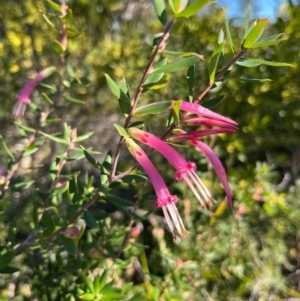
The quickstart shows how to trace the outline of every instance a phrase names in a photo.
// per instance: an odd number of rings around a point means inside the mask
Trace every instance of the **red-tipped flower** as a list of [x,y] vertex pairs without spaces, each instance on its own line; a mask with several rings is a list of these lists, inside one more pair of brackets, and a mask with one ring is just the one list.
[[182,237],[186,235],[186,231],[181,218],[178,212],[177,208],[175,204],[177,201],[177,195],[171,195],[163,179],[146,154],[133,140],[129,138],[125,138],[126,145],[128,149],[133,156],[136,160],[143,168],[149,177],[154,189],[157,196],[157,200],[154,205],[158,208],[162,208],[165,217],[169,228],[174,238],[176,233]]
[[140,130],[136,128],[129,128],[128,132],[132,137],[156,150],[164,156],[173,166],[176,170],[175,179],[178,180],[184,180],[187,184],[203,208],[207,208],[207,203],[209,206],[213,204],[213,199],[210,194],[210,193],[196,173],[196,167],[195,163],[191,162],[187,162],[178,152],[165,142],[159,138],[147,132]]
[[17,102],[15,106],[14,105],[13,114],[16,118],[17,117],[23,116],[26,108],[26,105],[30,103],[31,101],[30,97],[33,91],[36,87],[38,83],[42,81],[46,78],[50,76],[56,69],[55,67],[49,67],[45,69],[38,73],[34,79],[29,81],[17,96]]

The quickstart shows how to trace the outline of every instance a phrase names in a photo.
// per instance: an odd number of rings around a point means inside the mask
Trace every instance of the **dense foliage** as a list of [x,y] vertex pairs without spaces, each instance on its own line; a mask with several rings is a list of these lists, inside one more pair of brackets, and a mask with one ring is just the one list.
[[[206,0],[189,1],[200,6],[189,10],[188,1],[76,0],[67,2],[68,8],[55,1],[14,1],[0,1],[0,95],[2,107],[0,114],[0,300],[287,300],[300,297],[300,203],[299,96],[300,6],[290,1],[283,6],[275,22],[249,20],[246,14],[243,25],[227,19],[225,11],[211,4],[198,14],[201,4],[209,4]],[[182,116],[179,110],[180,100],[197,100],[209,108],[236,121],[240,129],[234,133],[205,137],[201,140],[213,149],[225,166],[234,201],[232,209],[224,198],[224,192],[213,168],[202,154],[186,144],[172,144],[186,159],[197,163],[198,173],[217,201],[209,210],[203,209],[185,183],[173,181],[174,172],[166,161],[155,151],[149,157],[165,180],[169,189],[180,197],[177,206],[189,235],[174,238],[160,209],[154,208],[155,194],[147,176],[122,144],[130,122],[160,136],[179,126]],[[23,118],[12,117],[13,106],[30,80],[35,84]],[[139,100],[138,109],[130,111],[135,100]],[[272,37],[261,45],[255,45],[268,37]],[[168,112],[171,102],[175,108]],[[148,79],[140,84],[143,75]]]

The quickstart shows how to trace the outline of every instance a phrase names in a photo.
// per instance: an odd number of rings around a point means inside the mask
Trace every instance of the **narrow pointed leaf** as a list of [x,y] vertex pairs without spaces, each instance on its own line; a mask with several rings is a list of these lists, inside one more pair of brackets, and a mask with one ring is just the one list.
[[85,134],[77,137],[75,140],[74,138],[74,142],[80,142],[87,139],[95,133],[93,132],[89,132]]
[[13,160],[15,159],[14,155],[12,153],[9,149],[4,141],[5,140],[2,140],[2,137],[1,135],[0,138],[2,141],[2,144],[5,151],[9,157]]
[[161,66],[153,69],[152,72],[152,73],[171,72],[175,72],[179,71],[184,70],[195,64],[199,61],[199,57],[195,56],[190,56],[192,57],[185,58],[171,63],[164,66]]
[[83,149],[84,156],[86,157],[86,158],[92,165],[93,166],[96,168],[100,168],[101,167],[101,163],[94,158],[90,153],[90,152],[82,147]]
[[119,105],[124,116],[127,116],[130,110],[130,105],[131,105],[129,97],[127,96],[117,84],[108,74],[105,74],[106,79],[108,87],[115,96],[117,97],[119,101]]
[[92,229],[94,228],[98,228],[98,225],[94,217],[91,213],[90,211],[86,210],[83,213],[83,218],[85,221],[88,227]]
[[61,13],[61,6],[53,1],[49,0],[46,0],[47,5],[54,10],[60,13]]
[[62,235],[61,234],[60,240],[61,238],[61,242],[64,248],[68,253],[72,254],[76,254],[77,250],[74,240],[73,240]]
[[188,93],[189,97],[189,101],[191,102],[193,101],[194,89],[194,85],[195,69],[195,65],[193,65],[188,69],[186,79],[187,77]]
[[227,40],[229,44],[231,50],[234,55],[235,51],[231,35],[230,31],[229,24],[227,17],[225,17],[225,24],[226,34]]
[[50,26],[54,28],[55,28],[55,26],[50,20],[47,16],[47,15],[44,14],[42,15],[45,20],[49,26]]
[[130,137],[126,130],[127,129],[125,129],[121,126],[117,124],[114,124],[114,126],[118,131],[120,135],[126,137]]
[[153,103],[137,108],[134,113],[134,116],[141,116],[151,114],[159,114],[163,112],[167,111],[172,103],[172,101],[165,101],[161,102]]
[[[147,92],[149,90],[157,90],[163,88],[169,81],[169,75],[167,74],[165,74],[158,82],[146,85],[143,86],[143,92]],[[153,75],[155,75],[154,73]]]
[[251,49],[252,48],[264,47],[276,44],[284,40],[285,39],[278,39],[285,33],[281,33],[279,34],[273,35],[264,39],[261,40],[252,45]]
[[23,155],[24,156],[30,155],[37,151],[39,148],[37,145],[33,144],[31,144],[31,145],[25,148]]
[[250,31],[245,38],[243,45],[243,48],[247,48],[245,49],[251,48],[253,44],[257,41],[263,32],[268,20],[266,17],[265,19],[259,20],[258,20],[256,24]]
[[56,142],[63,144],[67,144],[67,141],[64,139],[57,137],[53,135],[47,134],[39,131],[40,134]]
[[271,79],[267,79],[251,78],[241,78],[238,80],[248,82],[263,82],[272,81]]
[[134,206],[134,203],[126,199],[113,195],[106,195],[105,198],[107,201],[113,204],[118,206],[127,207]]
[[184,10],[174,16],[177,18],[188,18],[196,14],[207,5],[209,4],[210,0],[198,0],[185,8]]
[[251,59],[253,58],[249,59],[248,57],[247,61],[251,63],[251,62],[255,64],[255,63],[258,64],[266,65],[276,67],[295,67],[291,64],[290,64],[282,62],[277,62],[267,61],[259,59]]
[[[152,73],[149,75],[148,76],[145,81],[144,86],[159,82],[163,77],[164,73],[163,72],[161,73]],[[154,69],[159,67],[161,66],[165,66],[167,63],[167,58],[165,58],[154,66]]]
[[67,96],[65,96],[65,99],[70,102],[74,103],[83,104],[86,102],[79,99],[73,97]]
[[184,10],[188,2],[188,0],[174,0],[174,13],[177,14]]
[[222,101],[224,97],[224,95],[221,95],[221,96],[208,100],[200,104],[204,105],[202,106],[209,109],[214,107],[220,104]]
[[163,25],[166,25],[167,21],[167,16],[165,4],[165,0],[154,0],[154,6],[156,14],[158,18]]
[[168,2],[173,12],[174,12],[174,1],[172,0],[168,0]]
[[244,67],[248,67],[250,68],[260,66],[261,64],[250,59],[240,59],[236,64]]
[[218,45],[216,49],[214,51],[210,62],[209,71],[209,75],[210,83],[214,82],[216,72],[218,64],[219,59],[224,47],[225,43],[225,41],[222,42],[222,43]]

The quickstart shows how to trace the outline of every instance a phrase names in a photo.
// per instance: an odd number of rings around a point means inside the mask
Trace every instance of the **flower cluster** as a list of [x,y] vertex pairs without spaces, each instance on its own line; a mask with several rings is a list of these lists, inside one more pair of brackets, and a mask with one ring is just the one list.
[[[196,126],[208,126],[212,128],[193,131],[188,133],[183,131],[176,135],[166,140],[169,142],[176,142],[187,141],[206,156],[213,166],[224,188],[229,205],[232,206],[232,195],[228,183],[225,170],[221,162],[212,149],[200,140],[201,137],[222,133],[230,133],[237,130],[237,123],[230,119],[209,110],[198,104],[181,101],[180,110],[186,112],[185,116],[182,120],[183,125]],[[196,172],[196,164],[193,162],[187,162],[182,155],[166,142],[152,134],[137,128],[129,128],[128,132],[131,137],[148,146],[154,149],[164,156],[176,170],[175,177],[176,180],[184,180],[187,184],[202,207],[206,209],[212,205],[214,201],[210,193]],[[174,238],[177,233],[181,237],[185,235],[186,231],[175,204],[177,197],[171,195],[161,176],[143,150],[129,138],[125,138],[127,147],[136,160],[143,168],[148,175],[158,198],[155,204],[156,207],[162,208],[164,215]]]
[[50,76],[56,69],[55,67],[49,67],[44,69],[36,75],[34,79],[29,81],[24,87],[21,92],[17,95],[17,100],[18,100],[15,106],[14,105],[13,114],[16,118],[17,117],[23,116],[26,108],[26,105],[30,103],[31,101],[30,97],[34,89],[35,89],[39,82],[41,82],[46,78]]

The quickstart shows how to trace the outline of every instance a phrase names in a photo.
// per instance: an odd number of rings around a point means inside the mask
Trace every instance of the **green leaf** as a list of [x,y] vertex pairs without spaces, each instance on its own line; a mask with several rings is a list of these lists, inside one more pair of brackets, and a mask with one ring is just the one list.
[[164,0],[154,0],[154,6],[156,14],[159,20],[162,24],[162,25],[166,25],[167,21],[167,15],[166,11],[165,2]]
[[101,180],[101,184],[105,184],[107,181],[109,177],[108,175],[109,175],[111,171],[111,167],[112,159],[111,151],[109,151],[105,157],[104,161],[103,162],[101,169],[101,177],[100,175]]
[[178,101],[173,101],[172,112],[172,114],[174,118],[176,123],[179,123],[180,115],[180,108],[182,101],[183,100],[176,100]]
[[177,18],[188,18],[196,14],[207,5],[209,4],[210,0],[198,0],[185,8],[184,10],[174,16]]
[[13,160],[15,159],[14,156],[7,146],[2,137],[1,135],[0,138],[2,140],[2,144],[5,151],[9,157]]
[[83,213],[83,218],[85,221],[88,227],[92,229],[94,228],[98,228],[98,225],[94,217],[90,212],[91,211],[85,210]]
[[252,48],[264,47],[276,44],[284,40],[285,39],[278,39],[285,33],[281,33],[279,34],[273,35],[264,39],[261,40],[254,44],[253,44],[251,48],[254,49]]
[[67,67],[66,65],[67,69],[67,71],[69,75],[71,78],[75,78],[76,77],[76,73],[75,73],[74,69],[70,63],[67,63]]
[[174,1],[172,0],[168,0],[170,6],[173,12],[174,12]]
[[64,96],[65,99],[70,102],[75,103],[81,104],[85,104],[85,101],[80,100],[76,98],[68,96]]
[[238,80],[248,82],[263,82],[272,81],[271,79],[267,79],[251,78],[241,78]]
[[172,103],[172,101],[162,101],[164,102],[151,103],[147,105],[137,108],[136,109],[134,113],[134,116],[138,117],[150,114],[159,114],[164,112],[167,111]]
[[130,98],[129,91],[129,87],[127,82],[125,78],[123,77],[119,84],[120,89],[123,91],[128,98],[129,100]]
[[60,238],[62,244],[64,248],[68,253],[72,254],[76,254],[77,252],[77,248],[75,242],[70,238],[66,237],[63,235],[61,235]]
[[215,76],[218,64],[219,58],[223,50],[225,43],[225,41],[222,42],[222,43],[218,45],[216,49],[214,51],[210,62],[209,71],[209,75],[210,83],[213,83],[215,79]]
[[188,88],[189,101],[192,102],[194,93],[194,86],[195,70],[195,65],[189,67],[187,72],[187,76],[186,76]]
[[42,93],[42,98],[47,101],[50,105],[53,105],[54,103],[46,93]]
[[45,14],[42,15],[47,24],[52,27],[55,28],[55,26]]
[[[41,220],[44,225],[49,231],[50,232],[54,230],[55,226],[52,219],[53,213],[53,212],[52,208],[48,208],[44,210]],[[50,233],[49,234],[50,236]]]
[[244,67],[250,67],[250,68],[259,66],[262,64],[253,61],[251,60],[245,59],[243,58],[239,60],[236,64]]
[[61,17],[62,22],[66,23],[71,21],[73,18],[73,14],[71,9],[68,9],[66,14],[62,19]]
[[209,108],[209,109],[214,107],[221,103],[224,97],[224,95],[223,95],[219,96],[219,97],[208,100],[202,103],[201,103],[204,107]]
[[8,265],[2,268],[0,268],[0,274],[11,274],[16,272],[20,270],[20,269],[16,267],[11,265]]
[[36,131],[34,128],[28,127],[22,124],[20,120],[19,119],[16,123],[16,124],[18,127],[23,129],[27,132],[35,133]]
[[229,23],[226,15],[225,20],[225,27],[227,40],[229,44],[231,50],[234,55],[235,51],[231,35],[229,25]]
[[101,278],[99,280],[98,290],[101,292],[101,291],[105,286],[107,282],[107,277],[108,273],[106,269],[101,276]]
[[117,124],[114,124],[114,126],[118,131],[120,135],[126,137],[130,137],[126,130],[127,129],[125,129],[121,126]]
[[95,293],[93,282],[91,281],[90,277],[85,275],[81,275],[81,277],[83,280],[86,286],[91,293]]
[[163,50],[163,53],[173,56],[177,56],[186,57],[195,56],[200,57],[198,58],[204,60],[204,56],[200,54],[193,52],[182,52],[167,50]]
[[56,142],[63,144],[67,144],[67,141],[64,139],[57,137],[53,135],[47,134],[40,131],[39,132],[40,134]]
[[36,146],[36,144],[32,144],[30,145],[24,149],[23,157],[24,156],[30,155],[32,154],[38,150],[39,148],[40,147]]
[[53,40],[53,50],[58,53],[61,54],[62,54],[66,51],[65,50],[63,46],[59,41],[55,40],[54,42]]
[[108,87],[115,96],[117,97],[119,101],[119,105],[124,116],[126,117],[128,114],[130,110],[131,103],[129,98],[120,88],[116,83],[116,82],[112,80],[110,76],[107,74],[105,74],[106,79]]
[[47,119],[42,122],[41,126],[44,127],[48,124],[54,124],[59,122],[62,120],[59,118],[54,118],[50,119]]
[[85,134],[77,137],[78,138],[74,139],[74,142],[80,142],[85,140],[92,136],[94,133],[95,132],[89,132]]
[[23,188],[27,189],[28,188],[34,183],[35,183],[35,180],[33,180],[29,181],[19,182],[13,185],[12,186],[12,187],[17,188]]
[[84,155],[86,158],[92,165],[93,166],[96,168],[101,168],[101,163],[94,158],[90,153],[89,151],[85,149],[81,146],[81,147],[83,150]]
[[184,70],[195,64],[199,61],[199,57],[197,56],[192,56],[190,57],[181,59],[166,65],[155,68],[152,71],[152,73],[171,72],[175,72],[179,71]]
[[[144,83],[144,87],[145,85],[149,85],[151,84],[156,83],[162,79],[164,74],[163,72],[161,73],[152,73],[149,75],[147,77]],[[158,63],[154,65],[154,68],[157,68],[161,66],[165,66],[167,63],[167,58],[165,58]]]
[[134,206],[134,203],[126,199],[113,195],[107,195],[103,198],[109,202],[113,204],[118,206],[122,206],[127,207]]
[[[143,86],[143,92],[145,92],[149,90],[157,90],[162,88],[168,83],[169,79],[169,75],[167,74],[165,75],[163,75],[163,76],[158,82],[146,85]],[[157,74],[152,74],[155,75]],[[160,74],[159,72],[158,74]]]
[[3,254],[1,254],[0,261],[0,268],[2,268],[6,266],[11,262],[15,255],[13,252],[8,250],[8,251]]
[[175,15],[179,13],[184,10],[188,2],[188,0],[174,0],[174,11]]
[[61,13],[61,6],[58,4],[50,0],[46,0],[47,5],[54,10],[60,13]]
[[95,300],[95,296],[96,297],[94,294],[90,293],[86,293],[84,294],[80,296],[79,295],[79,299],[84,300]]
[[257,41],[263,32],[268,20],[267,18],[259,20],[258,20],[254,26],[249,32],[246,36],[244,41],[242,45],[242,47],[247,49],[251,48],[253,44]]
[[125,183],[143,183],[149,179],[145,176],[143,175],[134,174],[130,175],[126,175],[126,176],[122,178],[122,181]]
[[[257,59],[248,58],[245,60],[251,63],[249,64],[253,63],[271,66],[276,67],[295,67],[291,64],[290,64],[282,62],[276,62],[268,61]],[[238,64],[240,64],[239,61]]]

